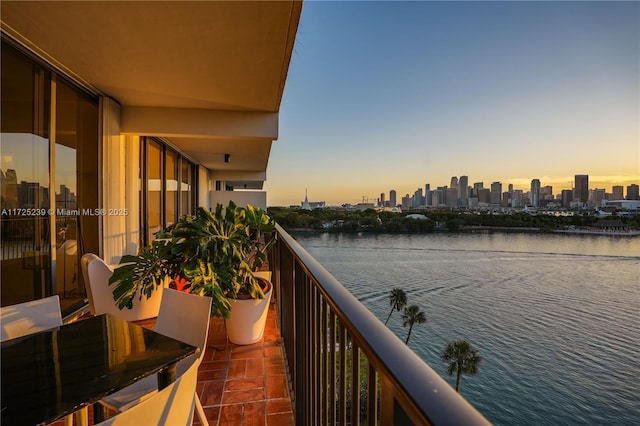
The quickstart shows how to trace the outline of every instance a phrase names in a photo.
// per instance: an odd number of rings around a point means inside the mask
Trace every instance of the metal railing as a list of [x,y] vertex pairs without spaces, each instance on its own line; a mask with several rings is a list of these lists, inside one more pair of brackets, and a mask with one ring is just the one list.
[[4,216],[0,219],[0,259],[5,260],[18,259],[22,258],[27,254],[33,256],[34,253],[50,252],[50,221],[48,217],[26,217]]
[[445,425],[465,425],[488,424],[486,419],[410,349],[311,256],[281,227],[277,226],[277,239],[270,261],[276,292],[280,325],[287,365],[289,370],[296,421],[297,425],[391,425],[422,424]]

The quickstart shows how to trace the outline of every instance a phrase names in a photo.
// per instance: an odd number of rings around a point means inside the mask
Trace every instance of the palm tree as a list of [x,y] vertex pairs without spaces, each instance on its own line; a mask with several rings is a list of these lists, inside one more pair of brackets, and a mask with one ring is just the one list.
[[425,313],[416,305],[412,305],[405,309],[402,315],[403,323],[404,328],[409,324],[409,329],[405,344],[408,344],[409,339],[412,331],[413,325],[416,323],[420,324],[428,322]]
[[446,345],[445,349],[441,355],[442,360],[449,363],[447,373],[451,376],[456,372],[456,381],[455,390],[459,393],[459,386],[462,374],[476,375],[479,371],[479,366],[483,358],[478,354],[476,349],[467,341],[464,339],[450,342]]
[[400,311],[406,306],[407,302],[407,298],[406,294],[404,290],[400,288],[395,288],[391,290],[389,297],[389,303],[392,309],[386,320],[384,324],[387,324],[394,310]]

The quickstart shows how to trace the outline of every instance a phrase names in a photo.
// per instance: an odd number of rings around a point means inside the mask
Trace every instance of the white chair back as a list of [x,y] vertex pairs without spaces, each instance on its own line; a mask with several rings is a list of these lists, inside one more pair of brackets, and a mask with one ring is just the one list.
[[46,298],[36,300],[13,305],[0,308],[0,341],[3,341],[35,333],[41,331],[61,326],[62,322],[60,305],[58,296],[54,295]]
[[210,297],[196,295],[167,288],[163,294],[158,316],[154,329],[158,333],[165,335],[197,347],[201,349],[200,354],[204,353],[207,340],[211,307],[212,301]]
[[81,266],[84,278],[87,295],[91,311],[94,315],[98,315],[108,313],[129,321],[136,321],[151,318],[158,316],[160,305],[162,299],[163,287],[161,286],[154,290],[150,298],[148,300],[144,294],[140,300],[137,296],[134,300],[132,309],[123,308],[121,311],[117,306],[112,292],[116,283],[109,285],[109,280],[113,273],[113,268],[107,264],[99,257],[92,253],[86,253],[81,260]]
[[132,425],[145,426],[169,425],[174,426],[191,425],[193,421],[194,409],[194,399],[196,395],[197,374],[198,366],[194,364],[175,380],[176,381],[157,393],[100,423],[96,426],[104,426],[119,425],[128,426]]

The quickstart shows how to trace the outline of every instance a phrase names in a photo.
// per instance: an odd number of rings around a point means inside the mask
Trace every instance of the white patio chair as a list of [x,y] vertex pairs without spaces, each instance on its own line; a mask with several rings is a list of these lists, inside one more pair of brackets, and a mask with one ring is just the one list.
[[[160,309],[154,331],[200,348],[199,352],[178,362],[176,369],[176,377],[180,377],[187,371],[195,366],[196,370],[200,364],[206,348],[211,308],[211,298],[177,291],[167,287],[163,293]],[[157,379],[155,375],[141,380],[126,388],[104,398],[100,403],[108,408],[120,412],[125,411],[157,393]],[[192,399],[202,424],[208,425],[204,411],[194,389],[194,394]]]
[[127,426],[147,426],[167,425],[176,426],[191,426],[193,419],[195,400],[197,400],[196,390],[198,366],[195,362],[171,384],[162,390],[118,413],[95,426],[103,426],[120,425]]
[[79,285],[79,278],[77,272],[78,260],[77,253],[78,245],[76,240],[70,239],[65,241],[61,246],[56,249],[56,292],[64,298],[69,294],[77,294],[77,291],[81,289]]
[[114,301],[112,292],[116,284],[109,284],[109,279],[113,273],[113,268],[96,255],[92,253],[88,253],[82,256],[81,263],[82,271],[85,282],[85,286],[91,312],[95,315],[108,313],[128,321],[136,321],[156,317],[158,314],[162,297],[163,287],[160,286],[154,290],[150,298],[143,295],[141,299],[135,298],[132,309],[125,308],[120,310]]
[[[24,336],[62,326],[62,321],[59,297],[57,294],[56,295],[36,300],[8,306],[0,308],[0,341],[3,341]],[[88,423],[88,409],[85,407],[75,412],[76,424],[86,426]],[[73,415],[65,416],[65,425],[73,425]]]
[[32,334],[41,331],[61,326],[62,322],[60,304],[58,295],[54,295],[46,298],[36,300],[8,306],[0,308],[0,328],[1,330],[0,341],[3,341]]

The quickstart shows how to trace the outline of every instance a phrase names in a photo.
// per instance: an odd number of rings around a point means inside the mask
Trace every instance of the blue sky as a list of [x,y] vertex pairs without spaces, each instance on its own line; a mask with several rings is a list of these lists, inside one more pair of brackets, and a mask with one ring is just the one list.
[[272,149],[265,186],[269,205],[299,204],[308,188],[310,201],[323,200],[330,204],[355,203],[366,197],[371,201],[394,188],[399,197],[429,183],[432,187],[448,185],[452,176],[469,175],[469,183],[501,181],[505,187],[512,182],[517,189],[528,189],[534,177],[558,191],[569,188],[575,174],[590,174],[590,187],[610,190],[612,184],[640,183],[640,2],[409,2],[307,1],[304,5],[280,111],[280,135]]

